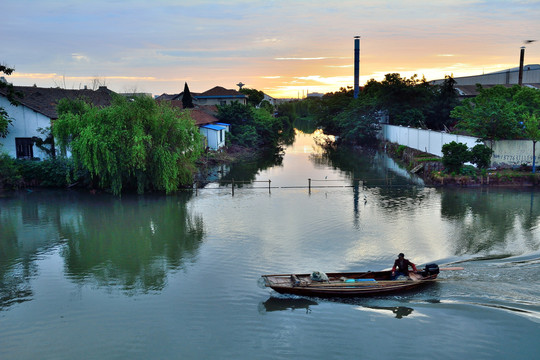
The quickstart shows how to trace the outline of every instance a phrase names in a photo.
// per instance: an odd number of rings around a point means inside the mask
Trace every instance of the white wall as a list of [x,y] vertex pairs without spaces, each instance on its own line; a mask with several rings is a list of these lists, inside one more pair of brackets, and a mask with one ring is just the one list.
[[400,126],[396,126],[387,124],[382,124],[382,135],[385,140],[402,145],[442,157],[442,146],[453,141],[460,143],[465,143],[470,148],[476,145],[478,138],[467,136],[450,134],[442,132]]
[[[386,124],[382,124],[381,136],[384,140],[402,145],[438,156],[442,158],[442,146],[453,141],[460,143],[465,143],[470,149],[478,144],[478,138],[469,136],[457,135],[434,131]],[[501,140],[499,141],[494,141],[492,148],[494,151],[491,161],[491,166],[504,167],[518,166],[524,164],[532,165],[533,157],[533,143],[529,140]],[[539,162],[540,142],[537,142],[536,153],[537,160]],[[491,146],[490,142],[485,144]]]
[[[0,138],[0,142],[3,146],[0,147],[0,152],[7,152],[11,157],[16,158],[15,138],[30,138],[34,136],[45,138],[42,134],[37,131],[38,128],[43,128],[50,127],[50,119],[43,115],[34,111],[29,108],[22,105],[16,106],[11,105],[9,101],[4,96],[0,96],[0,106],[5,109],[12,120],[12,124],[7,127],[9,132],[6,138]],[[35,146],[33,148],[33,156],[42,160],[47,158],[47,154],[43,152]]]
[[[206,137],[207,141],[208,147],[213,150],[217,150],[222,147],[225,146],[225,129],[223,126],[221,130],[219,130],[219,131],[203,127],[200,128],[200,133],[204,135]],[[221,142],[220,140],[221,137]]]

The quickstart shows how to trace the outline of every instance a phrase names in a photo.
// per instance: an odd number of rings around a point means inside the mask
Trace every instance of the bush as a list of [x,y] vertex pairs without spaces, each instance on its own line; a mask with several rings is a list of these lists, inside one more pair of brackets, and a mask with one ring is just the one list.
[[51,159],[41,161],[17,160],[19,165],[20,173],[26,183],[31,183],[45,187],[66,187],[72,176],[73,167],[71,159],[59,158]]
[[471,156],[466,144],[453,141],[453,142],[443,145],[442,150],[443,156],[442,160],[443,164],[448,170],[450,172],[460,173],[460,170],[464,163],[470,160]]
[[17,189],[21,187],[23,183],[19,168],[15,160],[11,158],[8,154],[2,153],[4,154],[0,154],[0,188],[13,189]]
[[473,147],[471,151],[471,157],[470,161],[474,164],[476,164],[479,168],[484,169],[490,166],[491,161],[491,157],[493,153],[493,150],[487,146],[482,144],[478,144]]

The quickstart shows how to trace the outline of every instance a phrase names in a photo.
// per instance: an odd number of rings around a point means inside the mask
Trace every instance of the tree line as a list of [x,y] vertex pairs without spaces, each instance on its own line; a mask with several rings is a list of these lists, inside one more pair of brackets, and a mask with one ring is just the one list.
[[[57,107],[58,118],[51,128],[42,129],[45,140],[35,137],[35,144],[49,154],[49,159],[40,162],[24,161],[12,159],[6,154],[0,154],[0,188],[16,188],[27,182],[48,186],[66,187],[69,183],[96,189],[103,189],[117,195],[125,191],[134,191],[141,193],[156,191],[171,193],[192,183],[198,160],[204,152],[202,137],[188,110],[180,110],[165,103],[159,103],[148,97],[137,97],[130,99],[120,96],[113,96],[112,105],[104,108],[97,107],[84,99],[61,99]],[[232,125],[227,136],[227,145],[248,148],[252,152],[269,150],[279,151],[281,144],[290,140],[293,129],[288,117],[274,117],[273,107],[253,97],[250,103],[244,105],[237,102],[227,105],[218,106],[217,119]],[[0,135],[7,134],[10,120],[1,121]],[[249,89],[253,94],[257,90]],[[253,106],[255,100],[258,106]]]
[[441,85],[431,85],[424,79],[420,79],[415,75],[408,79],[396,73],[390,73],[381,81],[370,80],[355,99],[352,88],[341,88],[339,91],[325,94],[322,98],[308,98],[303,100],[280,105],[278,109],[279,113],[294,118],[308,118],[327,134],[339,136],[339,142],[354,145],[368,145],[376,142],[376,136],[381,123],[457,133],[478,137],[483,140],[520,139],[538,140],[538,119],[540,115],[540,91],[532,88],[520,86],[507,87],[500,85],[487,88],[477,85],[477,96],[460,101],[453,78],[447,76]]

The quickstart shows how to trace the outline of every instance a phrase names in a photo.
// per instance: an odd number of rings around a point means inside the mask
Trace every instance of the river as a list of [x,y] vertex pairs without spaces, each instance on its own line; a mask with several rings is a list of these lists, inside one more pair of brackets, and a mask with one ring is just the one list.
[[[313,142],[314,135],[299,133],[281,159],[219,168],[215,181],[200,189],[171,196],[152,195],[115,197],[105,194],[70,191],[28,190],[0,195],[0,359],[444,359],[537,359],[540,330],[540,192],[511,189],[439,189],[424,187],[421,179],[410,176],[383,153],[325,153]],[[418,265],[435,262],[442,266],[462,266],[465,270],[440,272],[440,281],[422,290],[399,295],[342,300],[283,296],[259,285],[262,273],[358,271],[388,269],[400,251]]]

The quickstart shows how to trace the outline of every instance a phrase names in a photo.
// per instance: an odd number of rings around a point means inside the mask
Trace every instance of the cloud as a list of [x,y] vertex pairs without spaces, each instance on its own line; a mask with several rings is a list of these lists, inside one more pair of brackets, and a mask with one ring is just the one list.
[[279,58],[275,58],[275,60],[281,60],[279,61],[286,60],[293,60],[306,61],[317,60],[334,59],[331,57],[277,57]]
[[72,53],[71,56],[74,60],[79,61],[89,61],[89,58],[86,56],[82,54],[76,53]]

